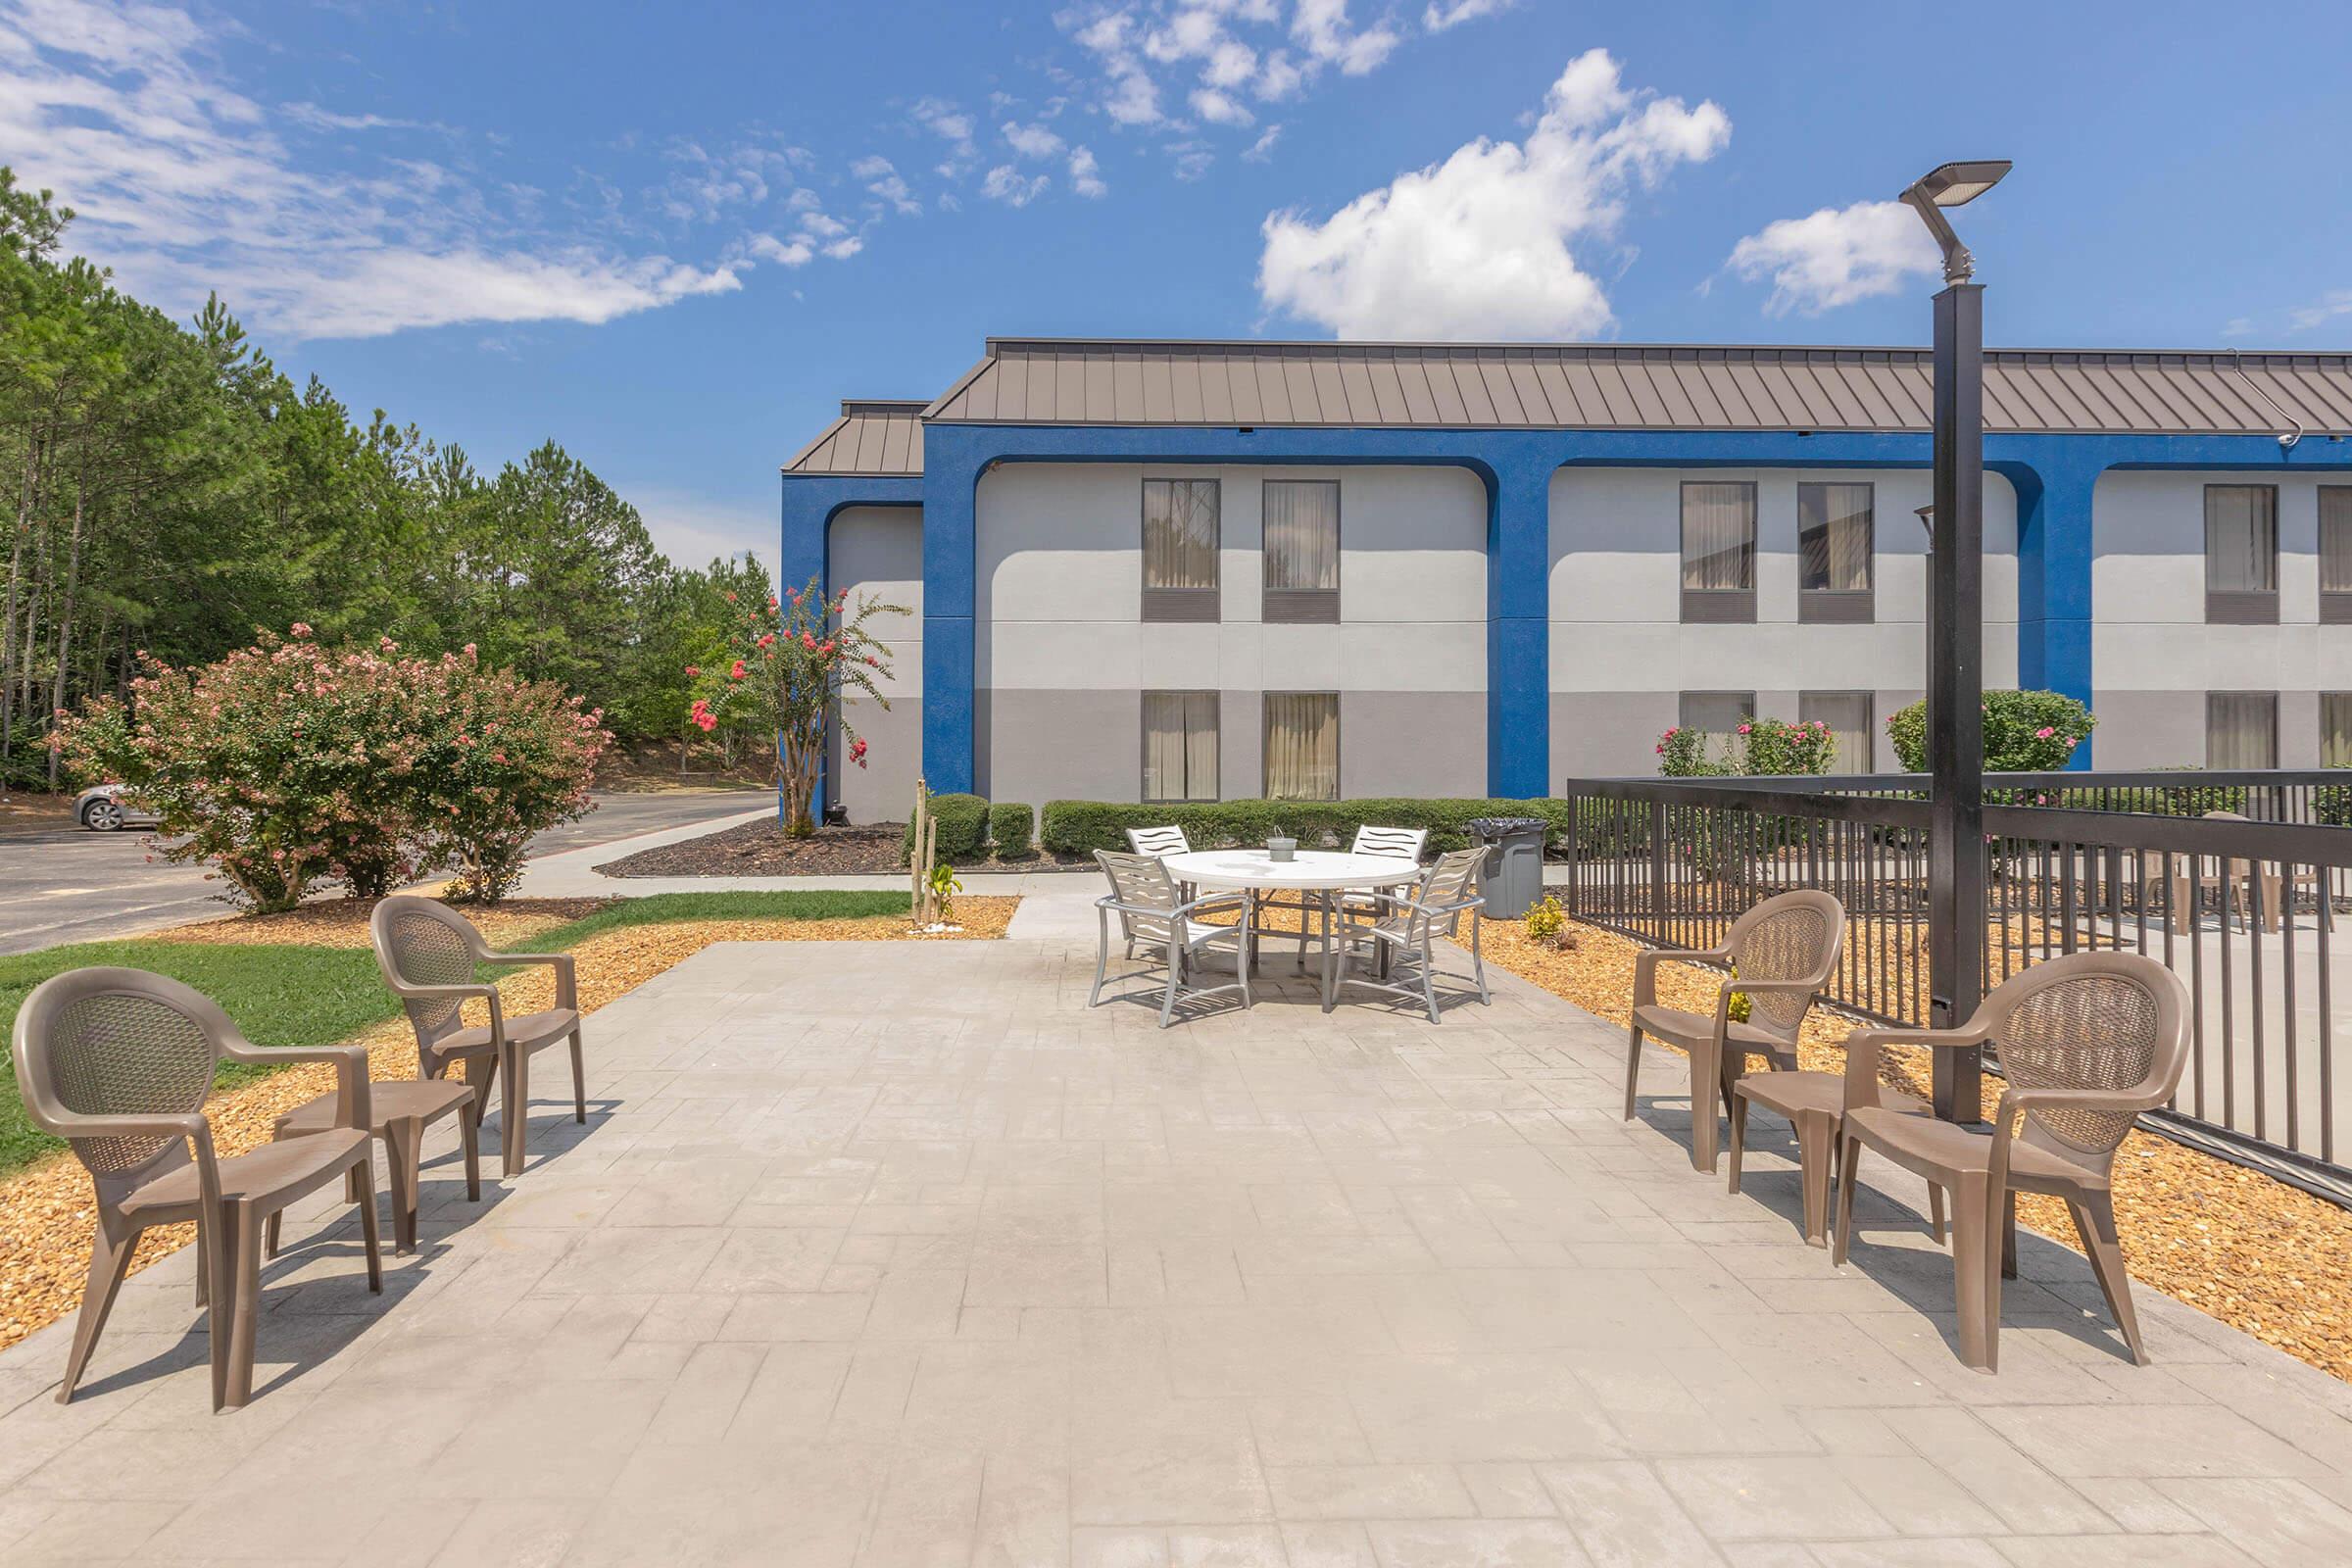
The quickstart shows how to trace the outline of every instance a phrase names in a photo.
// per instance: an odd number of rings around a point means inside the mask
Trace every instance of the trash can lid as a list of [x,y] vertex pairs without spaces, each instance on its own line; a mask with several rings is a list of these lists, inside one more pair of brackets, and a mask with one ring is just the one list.
[[1545,818],[1532,816],[1492,816],[1468,819],[1465,825],[1471,832],[1484,839],[1496,840],[1512,832],[1546,829],[1548,824]]

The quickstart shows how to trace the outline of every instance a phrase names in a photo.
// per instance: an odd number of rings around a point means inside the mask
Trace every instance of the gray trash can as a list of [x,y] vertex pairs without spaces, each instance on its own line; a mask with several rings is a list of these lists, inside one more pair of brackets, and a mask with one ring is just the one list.
[[1477,841],[1489,848],[1481,868],[1480,889],[1485,901],[1484,915],[1493,918],[1518,918],[1543,897],[1543,850],[1548,823],[1541,817],[1484,817],[1469,820],[1465,825]]

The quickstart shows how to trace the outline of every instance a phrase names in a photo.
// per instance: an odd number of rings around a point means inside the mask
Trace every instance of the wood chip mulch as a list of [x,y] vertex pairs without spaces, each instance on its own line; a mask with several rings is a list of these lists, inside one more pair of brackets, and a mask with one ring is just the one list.
[[[2134,1130],[2118,1153],[2113,1188],[2124,1249],[2133,1282],[2158,1290],[2338,1378],[2352,1381],[2352,1212],[2255,1172],[2147,1133]],[[1572,921],[1566,947],[1536,941],[1518,921],[1494,921],[1484,928],[1486,958],[1614,1023],[1629,1025],[1633,957],[1642,948],[1630,939]],[[1722,974],[1695,965],[1668,961],[1658,971],[1658,1000],[1668,1005],[1711,1014]],[[1842,1071],[1842,1042],[1859,1024],[1817,1007],[1802,1030],[1799,1061],[1810,1069]],[[2076,1250],[2082,1250],[2066,1206],[2058,1200],[2025,1194],[2018,1202],[2021,1225]],[[1920,1094],[1926,1091],[1914,1057],[1888,1075]],[[1983,1109],[1990,1118],[2003,1085],[1987,1074]]]
[[[593,1012],[715,942],[897,941],[989,940],[1003,937],[1018,899],[966,897],[954,901],[956,933],[915,933],[905,915],[836,920],[710,920],[625,927],[591,937],[574,949],[581,1011]],[[89,1177],[70,1154],[61,1154],[0,1181],[0,1349],[73,1312],[80,1302],[94,1223]],[[227,1157],[266,1143],[277,1115],[334,1088],[333,1068],[306,1063],[216,1094],[205,1106],[219,1155]],[[416,1073],[415,1039],[404,1017],[366,1030],[352,1042],[369,1047],[371,1079],[410,1077]],[[553,971],[534,966],[500,981],[502,1004],[511,1015],[553,1006]],[[602,901],[514,901],[502,913],[544,930],[596,906]],[[141,1239],[132,1270],[143,1268],[193,1241],[193,1225],[152,1229]],[[322,916],[300,940],[325,946],[342,927]],[[205,924],[161,934],[163,940],[185,940],[189,930],[207,932],[198,941],[239,941]],[[466,1022],[481,1023],[487,1004],[468,1004]],[[495,922],[480,918],[485,934],[498,941]],[[486,917],[493,911],[468,909],[469,918]],[[244,940],[282,941],[287,937],[255,936]],[[276,920],[311,916],[308,908]],[[269,921],[233,922],[259,929]],[[356,924],[365,945],[365,915]]]
[[[369,922],[377,900],[344,899],[308,904],[293,910],[270,915],[231,914],[155,932],[147,940],[224,945],[292,945],[346,949],[368,948],[370,944]],[[510,900],[495,906],[464,906],[463,913],[492,947],[511,947],[545,931],[596,912],[615,901],[602,898]]]
[[618,877],[905,874],[905,824],[887,823],[857,826],[821,826],[811,837],[793,839],[772,819],[761,819],[672,844],[647,849],[593,867],[600,874]]

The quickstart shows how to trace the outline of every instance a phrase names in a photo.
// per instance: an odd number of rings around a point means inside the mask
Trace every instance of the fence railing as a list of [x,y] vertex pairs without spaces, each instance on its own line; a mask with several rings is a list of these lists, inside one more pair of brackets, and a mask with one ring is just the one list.
[[[2300,769],[1987,772],[1984,777],[1987,804],[2189,816],[2224,810],[2257,820],[2352,827],[2352,769]],[[1804,792],[1925,799],[1930,780],[1926,774],[1848,774],[1799,778],[1731,777],[1687,781],[1782,793],[1793,788]]]
[[[2343,1202],[2352,1202],[2352,1176],[2338,1133],[2352,1124],[2352,1065],[2337,1059],[2352,1036],[2352,951],[2335,933],[2336,915],[2352,911],[2352,831],[2300,817],[2246,820],[2089,808],[2070,805],[1987,805],[1984,989],[2057,953],[2115,948],[2154,956],[2180,974],[2191,993],[2195,1025],[2191,1063],[2174,1102],[2154,1117],[2168,1132]],[[1737,915],[1767,896],[1800,886],[1830,890],[1845,905],[1851,925],[1829,1001],[1867,1019],[1917,1026],[1929,1017],[1928,806],[1923,792],[1839,790],[1847,779],[1568,780],[1566,903],[1574,916],[1665,948],[1714,947]],[[2073,801],[2133,798],[2096,791],[2247,789],[2284,811],[2324,808],[2333,784],[2324,772],[2314,781],[2216,774],[2081,785],[2086,775],[2003,775],[2002,793],[2071,776]]]

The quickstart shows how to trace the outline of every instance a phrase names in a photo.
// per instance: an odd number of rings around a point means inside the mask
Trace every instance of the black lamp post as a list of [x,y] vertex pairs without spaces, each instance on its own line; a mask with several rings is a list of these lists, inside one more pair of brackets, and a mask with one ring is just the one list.
[[[1990,189],[2012,167],[2006,160],[1944,164],[1913,184],[1900,199],[1918,213],[1941,248],[1946,287],[1934,300],[1934,473],[1928,615],[1931,649],[1927,687],[1927,742],[1932,782],[1929,862],[1931,1027],[1955,1028],[1972,1016],[1981,994],[1985,931],[1986,858],[1984,852],[1982,557],[1983,419],[1982,285],[1973,283],[1973,258],[1943,215]],[[1938,1116],[1972,1122],[1981,1119],[1981,1052],[1934,1052],[1933,1101]]]

